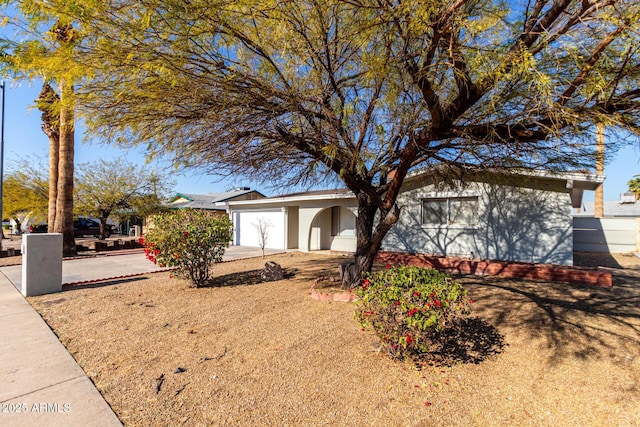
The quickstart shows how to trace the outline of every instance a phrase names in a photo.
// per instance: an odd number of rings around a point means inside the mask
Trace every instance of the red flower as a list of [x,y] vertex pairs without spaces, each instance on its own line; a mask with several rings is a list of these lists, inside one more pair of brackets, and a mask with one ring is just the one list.
[[362,286],[363,291],[364,290],[370,285],[370,281],[368,279],[364,279]]
[[426,401],[425,403],[425,407],[426,406],[428,407],[432,405],[430,401]]
[[413,308],[408,311],[408,316],[411,317],[419,311],[419,309],[417,308]]
[[436,307],[440,307],[441,306],[441,302],[439,300],[435,300],[434,303],[436,306]]
[[387,269],[391,269],[392,265],[391,267],[391,264],[388,264],[384,267]]
[[183,236],[186,237],[189,235],[189,231],[186,230],[182,232]]
[[154,251],[154,255],[158,255],[160,254],[160,250],[159,249],[155,249]]
[[468,302],[470,304],[472,304],[474,301],[471,299],[469,299]]
[[395,304],[396,306],[400,306],[401,304],[401,302],[400,301],[396,301]]
[[420,293],[416,291],[416,292],[413,293],[413,296],[417,298],[421,297],[420,296]]
[[411,336],[407,334],[406,336],[405,334],[405,337],[407,345],[408,345],[415,341]]

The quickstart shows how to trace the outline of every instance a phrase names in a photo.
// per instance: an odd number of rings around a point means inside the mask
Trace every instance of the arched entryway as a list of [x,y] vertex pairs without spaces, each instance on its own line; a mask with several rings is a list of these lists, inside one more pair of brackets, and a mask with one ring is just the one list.
[[309,230],[309,251],[320,250],[330,250],[350,252],[354,252],[356,247],[355,225],[356,217],[350,209],[344,206],[336,205],[323,209],[315,215]]

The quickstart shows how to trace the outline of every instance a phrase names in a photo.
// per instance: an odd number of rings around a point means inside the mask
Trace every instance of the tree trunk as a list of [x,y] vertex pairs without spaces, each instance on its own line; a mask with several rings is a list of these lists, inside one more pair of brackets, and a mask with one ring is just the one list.
[[60,111],[60,137],[58,171],[57,199],[56,200],[56,214],[54,226],[54,232],[63,234],[63,256],[73,256],[77,254],[74,236],[73,217],[73,197],[74,153],[74,117],[73,108],[70,104],[70,99],[74,89],[63,80],[60,83],[62,100]]
[[345,289],[351,289],[361,284],[363,274],[371,271],[376,256],[381,247],[382,241],[388,232],[397,221],[399,216],[399,208],[394,204],[388,212],[381,211],[379,220],[374,230],[374,223],[376,214],[379,210],[368,195],[362,192],[356,194],[358,201],[358,214],[356,220],[356,232],[357,244],[353,262],[341,267],[342,279],[342,287]]
[[111,212],[112,211],[103,210],[101,211],[100,222],[99,239],[101,240],[105,240],[107,236],[106,237],[107,231],[107,220]]
[[49,183],[48,206],[48,232],[53,232],[55,223],[57,197],[58,175],[59,151],[60,133],[59,118],[59,114],[56,113],[55,106],[59,101],[59,97],[53,90],[49,84],[45,82],[36,102],[40,111],[42,111],[42,130],[47,136],[49,140]]

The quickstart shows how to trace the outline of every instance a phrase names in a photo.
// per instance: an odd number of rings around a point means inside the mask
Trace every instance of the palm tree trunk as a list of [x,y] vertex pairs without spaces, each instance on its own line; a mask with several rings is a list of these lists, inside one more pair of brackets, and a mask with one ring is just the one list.
[[73,94],[73,87],[69,85],[63,79],[59,82],[61,90],[60,127],[60,134],[56,212],[54,227],[54,232],[63,234],[63,256],[73,256],[77,254],[74,236],[73,221],[74,151],[74,118],[73,107],[70,100]]
[[53,233],[56,215],[58,176],[59,150],[60,136],[59,115],[54,108],[59,101],[59,97],[51,87],[46,81],[36,101],[39,110],[42,111],[42,129],[49,139],[49,182],[48,205],[48,232]]

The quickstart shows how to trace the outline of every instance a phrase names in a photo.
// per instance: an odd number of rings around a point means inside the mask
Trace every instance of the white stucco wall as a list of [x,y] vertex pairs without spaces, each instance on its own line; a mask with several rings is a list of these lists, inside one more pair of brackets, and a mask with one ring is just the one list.
[[[234,245],[258,246],[258,233],[253,225],[262,216],[268,217],[273,224],[281,224],[281,226],[269,228],[269,238],[267,242],[267,247],[282,249],[286,248],[299,250],[304,252],[316,250],[330,250],[354,252],[356,247],[355,228],[355,216],[353,212],[357,212],[356,201],[351,198],[344,199],[340,198],[328,200],[301,200],[254,203],[244,203],[231,206],[231,216],[234,223]],[[331,236],[331,206],[341,206],[341,223],[344,227],[339,236]],[[349,234],[349,227],[353,227],[353,234]],[[275,237],[278,232],[279,238]]]
[[478,198],[478,225],[474,227],[448,226],[426,226],[422,224],[422,199],[428,196],[436,197],[440,194],[451,195],[451,190],[446,191],[438,190],[432,185],[411,189],[401,194],[398,200],[403,209],[399,220],[383,241],[383,250],[455,256],[467,256],[475,258],[572,265],[573,260],[572,223],[571,205],[569,193],[545,191],[515,187],[474,183],[467,186],[461,194],[476,194]]
[[[456,190],[437,188],[432,184],[421,182],[413,182],[404,188],[398,199],[398,203],[402,208],[400,218],[383,241],[382,250],[470,257],[474,258],[571,265],[573,261],[572,221],[571,202],[568,190],[563,192],[561,187],[556,186],[553,191],[483,183],[469,183],[460,194]],[[260,217],[267,215],[275,227],[271,228],[268,248],[295,248],[303,252],[324,249],[352,252],[356,249],[355,229],[351,236],[348,229],[355,221],[357,206],[355,198],[328,197],[324,199],[283,199],[258,203],[243,203],[231,206],[233,221],[241,226],[235,230],[234,244],[258,246],[257,232],[252,224]],[[478,195],[478,224],[472,227],[450,226],[428,226],[422,224],[422,198],[443,195],[455,194]],[[341,206],[340,219],[344,229],[336,236],[331,235],[331,206]]]

